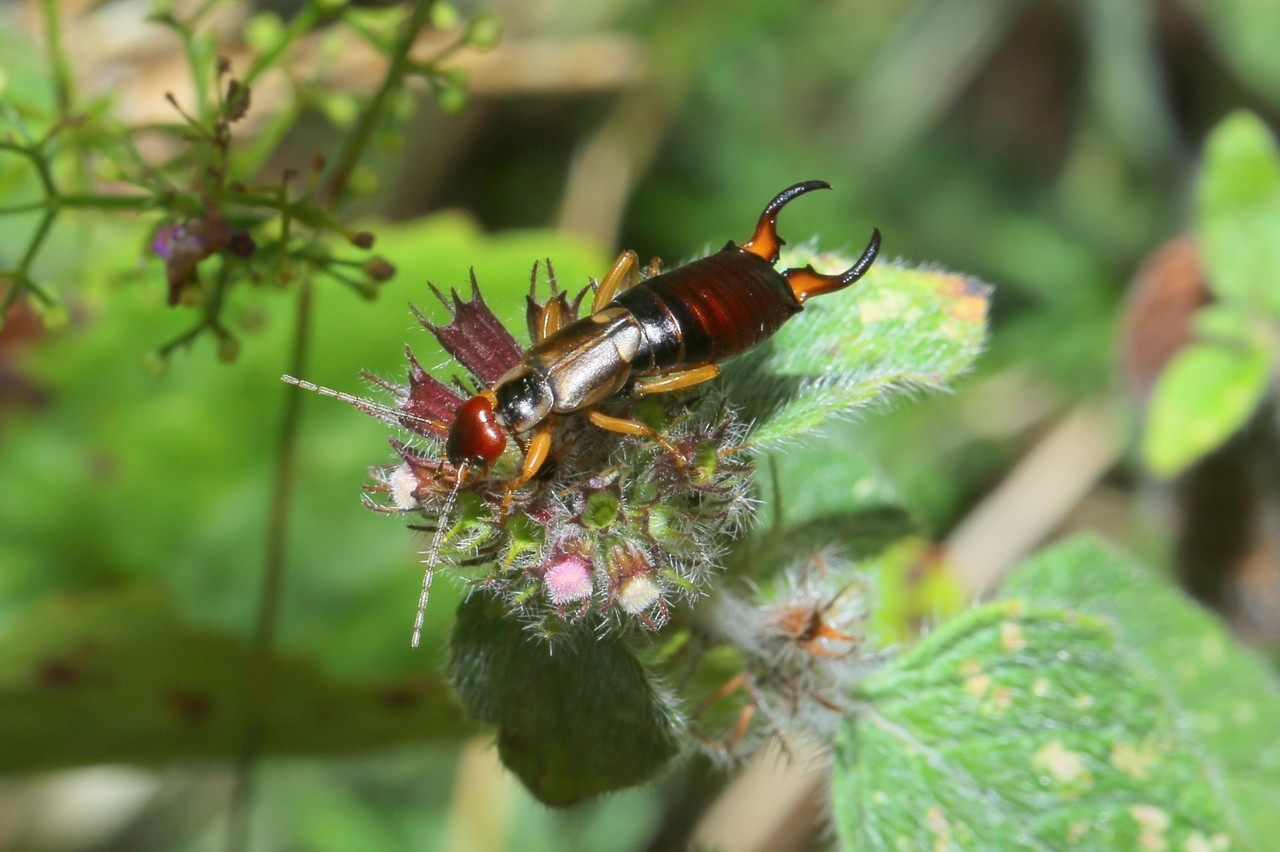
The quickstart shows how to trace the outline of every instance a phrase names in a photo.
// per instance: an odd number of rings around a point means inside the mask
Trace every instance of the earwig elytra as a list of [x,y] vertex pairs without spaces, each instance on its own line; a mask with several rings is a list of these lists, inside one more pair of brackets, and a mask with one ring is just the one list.
[[581,415],[600,428],[621,433],[648,436],[679,457],[674,447],[647,424],[599,412],[597,405],[623,395],[636,397],[685,389],[717,377],[720,363],[752,348],[772,335],[812,297],[838,291],[858,280],[874,262],[881,242],[878,229],[856,263],[843,273],[825,275],[808,266],[777,272],[773,266],[784,243],[775,230],[778,212],[791,200],[812,190],[831,188],[825,181],[813,180],[794,185],[781,192],[764,208],[752,237],[740,247],[729,241],[721,251],[640,281],[637,253],[623,252],[596,289],[589,316],[564,326],[552,300],[535,330],[535,340],[520,364],[459,407],[444,446],[447,459],[464,477],[466,469],[490,467],[504,451],[508,434],[527,439],[521,472],[505,485],[509,492],[531,481],[548,458],[555,417]]

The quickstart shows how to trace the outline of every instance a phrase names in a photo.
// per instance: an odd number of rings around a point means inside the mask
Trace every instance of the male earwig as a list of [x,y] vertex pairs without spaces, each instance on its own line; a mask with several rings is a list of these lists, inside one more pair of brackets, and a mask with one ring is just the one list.
[[599,428],[628,434],[647,435],[678,457],[674,447],[650,427],[640,422],[601,413],[595,406],[619,396],[638,396],[682,390],[717,377],[720,362],[754,347],[772,335],[812,297],[838,291],[862,277],[877,256],[881,240],[877,229],[858,261],[842,274],[824,275],[809,266],[777,272],[773,266],[784,243],[775,230],[778,212],[791,200],[812,190],[831,188],[826,182],[815,180],[796,184],[779,193],[763,210],[752,238],[740,247],[730,242],[720,252],[640,281],[637,255],[630,250],[621,254],[596,290],[590,316],[562,326],[558,310],[535,329],[539,336],[520,364],[458,408],[445,445],[446,457],[455,468],[488,468],[502,455],[508,435],[528,437],[521,473],[505,485],[511,491],[533,479],[549,455],[554,418],[580,413]]
[[427,557],[411,645],[418,646],[433,574],[447,526],[445,521],[465,481],[493,466],[512,437],[524,452],[519,474],[505,483],[504,511],[516,490],[537,476],[549,457],[556,419],[579,414],[601,429],[651,438],[674,456],[679,465],[687,464],[676,448],[647,424],[602,412],[596,407],[611,400],[684,390],[717,377],[722,362],[763,342],[802,309],[807,299],[841,290],[861,278],[877,257],[881,236],[877,229],[859,259],[844,273],[826,275],[808,266],[780,271],[773,269],[784,241],[777,235],[776,220],[781,209],[798,196],[830,185],[814,179],[784,189],[764,208],[752,237],[740,247],[729,241],[721,251],[666,272],[647,269],[643,278],[635,251],[622,252],[596,289],[588,317],[568,322],[577,309],[559,292],[529,318],[533,345],[515,366],[458,406],[450,423],[422,418],[285,375],[287,382],[343,400],[394,425],[419,420],[434,434],[445,434],[444,454],[456,477],[441,511]]

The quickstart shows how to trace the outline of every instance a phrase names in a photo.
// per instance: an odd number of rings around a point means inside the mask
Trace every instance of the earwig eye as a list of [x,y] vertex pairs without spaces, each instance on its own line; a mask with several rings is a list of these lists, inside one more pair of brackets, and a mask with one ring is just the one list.
[[506,445],[506,436],[496,419],[491,398],[484,393],[474,397],[462,404],[458,409],[445,444],[446,457],[455,468],[467,463],[486,467],[492,465],[501,455]]

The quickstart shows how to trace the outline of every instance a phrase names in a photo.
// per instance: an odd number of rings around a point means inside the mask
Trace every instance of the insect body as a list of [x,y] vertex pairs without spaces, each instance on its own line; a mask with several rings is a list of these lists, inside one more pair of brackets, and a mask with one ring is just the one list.
[[[507,352],[514,367],[455,408],[448,423],[385,407],[286,375],[286,382],[341,399],[397,425],[416,420],[422,434],[445,435],[445,458],[455,472],[452,489],[440,506],[424,573],[411,644],[419,645],[433,573],[448,526],[446,520],[464,483],[499,460],[510,438],[516,440],[525,452],[519,473],[504,484],[503,512],[505,516],[516,491],[539,473],[548,457],[557,419],[582,416],[602,429],[649,437],[671,452],[678,465],[688,464],[674,446],[642,422],[603,413],[598,406],[612,399],[677,391],[711,380],[721,372],[718,364],[767,340],[812,297],[841,290],[859,279],[875,261],[881,241],[878,229],[854,266],[840,274],[820,274],[809,266],[778,271],[773,268],[783,242],[776,233],[776,219],[782,208],[797,196],[830,186],[822,181],[806,181],[783,190],[763,209],[752,237],[740,247],[730,242],[719,252],[674,269],[642,277],[635,252],[623,252],[597,287],[589,316],[570,322],[567,318],[576,312],[562,292],[529,314],[533,345],[515,363],[515,352]],[[442,384],[429,395],[457,398]],[[455,299],[455,324],[465,307]],[[428,325],[442,343],[445,330]]]
[[809,266],[777,272],[773,267],[783,242],[776,232],[777,213],[794,198],[812,190],[830,188],[825,181],[806,181],[783,190],[764,208],[752,238],[740,247],[730,242],[719,252],[641,281],[635,252],[623,252],[596,290],[590,316],[562,326],[558,310],[544,314],[533,345],[520,364],[458,409],[446,442],[446,456],[462,477],[470,468],[491,466],[504,450],[508,434],[528,439],[520,474],[506,485],[509,490],[522,486],[536,474],[548,456],[555,417],[579,414],[606,430],[649,436],[680,458],[674,447],[646,424],[601,413],[595,406],[619,396],[640,396],[684,389],[717,377],[720,362],[754,347],[772,335],[812,297],[842,289],[860,278],[875,260],[881,242],[878,229],[857,262],[842,274],[824,275]]

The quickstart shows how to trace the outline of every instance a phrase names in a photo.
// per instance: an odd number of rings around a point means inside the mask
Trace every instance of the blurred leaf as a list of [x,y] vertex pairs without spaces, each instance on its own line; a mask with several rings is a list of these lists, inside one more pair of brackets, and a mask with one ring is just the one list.
[[760,487],[764,503],[757,517],[758,524],[763,529],[807,521],[813,518],[850,514],[896,505],[899,501],[893,486],[882,473],[868,453],[847,444],[846,436],[834,436],[820,432],[788,445],[784,450],[772,452],[757,466],[768,473],[768,482]]
[[883,647],[912,642],[939,622],[956,614],[969,604],[969,596],[962,584],[943,559],[941,550],[933,542],[917,537],[905,538],[861,566],[874,576],[875,606],[872,616],[872,632],[877,638],[877,644]]
[[[250,655],[243,639],[224,633],[183,626],[166,597],[152,589],[134,588],[87,597],[48,599],[13,624],[0,644],[0,771],[12,772],[109,762],[125,762],[156,765],[196,759],[230,759],[239,751],[244,734],[244,705]],[[266,754],[345,755],[395,743],[457,737],[466,731],[443,683],[425,678],[359,682],[333,679],[311,661],[298,657],[278,657],[273,664],[271,701],[263,737]]]
[[1280,32],[1280,6],[1268,0],[1185,0],[1187,6],[1198,12],[1222,59],[1255,88],[1275,101],[1280,101],[1280,52],[1276,51],[1275,33]]
[[1267,389],[1271,374],[1272,353],[1268,347],[1240,341],[1232,343],[1194,343],[1181,350],[1163,370],[1152,393],[1142,448],[1145,463],[1157,475],[1170,478],[1221,445],[1246,423],[1256,409]]
[[563,807],[643,782],[661,771],[678,751],[676,713],[651,683],[645,670],[616,634],[595,636],[587,629],[571,640],[551,645],[532,636],[499,600],[478,592],[461,604],[452,640],[451,677],[471,716],[498,726],[498,750],[503,763],[519,777],[532,794],[546,804]]
[[[811,301],[803,312],[783,326],[768,345],[733,362],[726,371],[727,395],[759,424],[749,438],[756,448],[772,447],[817,428],[830,414],[846,415],[872,402],[881,401],[896,391],[942,387],[971,366],[984,341],[988,288],[972,278],[878,264],[850,290]],[[840,261],[819,258],[818,268],[830,268]],[[784,257],[785,265],[803,264],[808,258]]]
[[1108,623],[1093,617],[1005,601],[965,613],[926,637],[913,650],[865,682],[859,692],[865,709],[845,720],[837,736],[832,800],[838,834],[847,849],[1207,848],[1226,833],[1223,803],[1208,781],[1197,749],[1184,738],[1173,709],[1153,681],[1131,668]]
[[1197,235],[1210,288],[1219,300],[1239,303],[1248,310],[1264,311],[1272,317],[1280,317],[1280,154],[1270,130],[1255,114],[1238,111],[1222,121],[1213,131],[1206,144],[1205,161],[1199,185]]
[[1092,538],[1078,538],[1040,554],[1016,571],[1005,586],[1006,595],[1024,597],[1038,604],[1061,606],[1101,616],[1113,626],[1120,649],[1134,668],[1151,673],[1159,680],[1166,701],[1176,707],[1183,738],[1193,741],[1219,798],[1230,816],[1236,839],[1250,849],[1271,849],[1280,834],[1280,810],[1275,807],[1280,781],[1280,740],[1275,735],[1276,720],[1280,718],[1280,683],[1265,661],[1240,646],[1217,619],[1188,601],[1165,580]]

